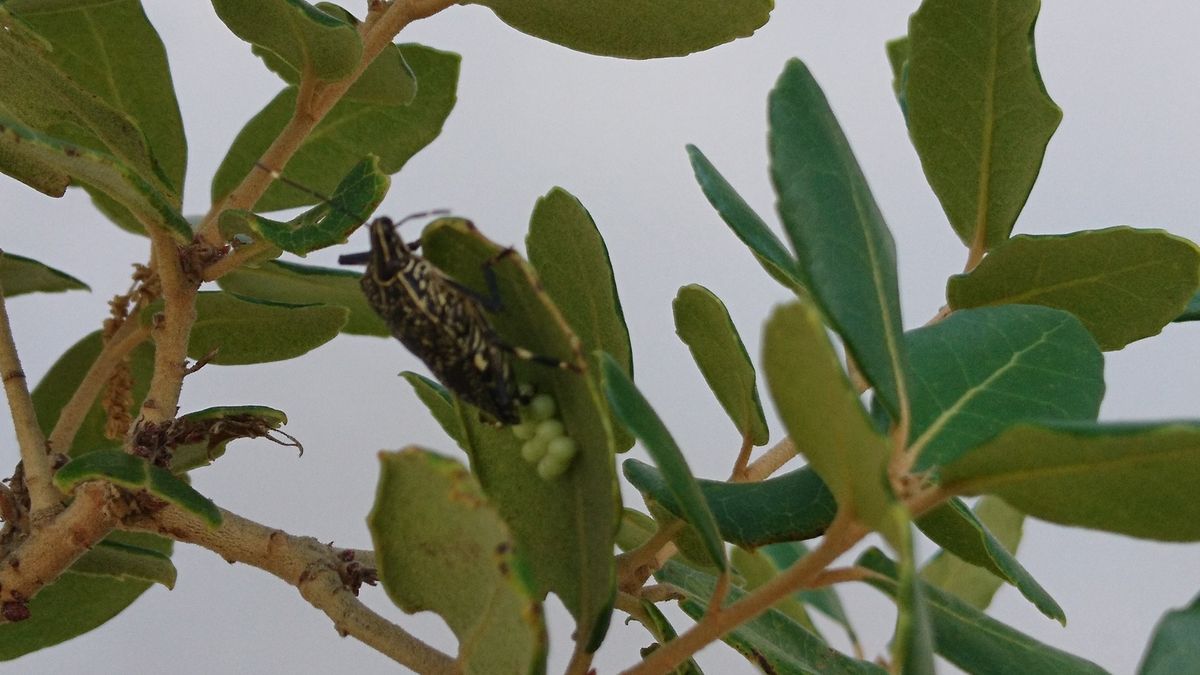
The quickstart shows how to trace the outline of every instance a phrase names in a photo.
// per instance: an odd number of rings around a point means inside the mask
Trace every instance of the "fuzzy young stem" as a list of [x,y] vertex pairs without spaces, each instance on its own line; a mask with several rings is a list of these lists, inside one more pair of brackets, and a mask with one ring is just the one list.
[[753,442],[748,434],[743,436],[742,443],[729,480],[733,482],[748,481],[748,465],[753,447]]
[[158,533],[176,540],[195,544],[214,552],[229,562],[241,562],[261,569],[296,587],[303,598],[330,618],[339,634],[352,636],[417,673],[461,673],[453,658],[427,645],[365,606],[353,593],[340,576],[337,550],[310,537],[299,537],[252,521],[224,510],[220,527],[212,528],[197,516],[174,506],[169,505],[155,513],[136,515],[126,520],[124,527]]
[[748,482],[754,482],[762,480],[768,477],[797,455],[797,449],[790,437],[786,437],[746,467],[744,480]]
[[736,602],[715,613],[709,613],[690,629],[653,652],[643,662],[624,672],[624,675],[656,675],[670,672],[706,645],[770,608],[774,604],[809,583],[831,563],[865,536],[868,531],[852,520],[838,515],[818,547],[785,571]]
[[147,339],[150,334],[149,328],[141,326],[135,310],[122,324],[103,347],[67,403],[62,409],[49,437],[49,446],[52,451],[68,453],[77,433],[93,404],[115,369],[131,351]]
[[[296,112],[258,161],[259,165],[281,171],[317,125],[321,121],[374,60],[391,42],[400,31],[412,21],[430,16],[456,3],[456,0],[397,0],[381,13],[373,11],[359,27],[363,43],[363,55],[355,71],[344,79],[336,82],[302,83]],[[198,235],[210,244],[216,246],[221,244],[218,226],[220,213],[230,209],[251,209],[267,190],[273,179],[268,171],[252,168],[239,185],[224,198],[213,205],[198,229]],[[222,267],[221,274],[233,269],[228,262]]]
[[2,289],[0,289],[0,374],[11,412],[20,453],[24,468],[25,481],[30,497],[31,519],[35,526],[41,524],[46,517],[61,509],[62,494],[52,484],[52,470],[47,451],[46,440],[41,430],[16,349]]
[[43,587],[59,577],[75,560],[109,533],[121,514],[114,512],[118,504],[111,496],[109,484],[98,481],[89,481],[75,490],[74,499],[68,507],[22,541],[19,547],[9,553],[0,566],[0,598],[5,602],[25,602],[35,596]]
[[187,347],[191,330],[196,318],[195,299],[199,282],[186,279],[181,265],[179,248],[169,234],[159,227],[148,224],[147,229],[152,242],[154,266],[162,285],[162,297],[164,302],[163,321],[155,321],[152,333],[155,344],[154,370],[148,393],[142,404],[140,419],[152,422],[160,422],[174,418],[186,368]]

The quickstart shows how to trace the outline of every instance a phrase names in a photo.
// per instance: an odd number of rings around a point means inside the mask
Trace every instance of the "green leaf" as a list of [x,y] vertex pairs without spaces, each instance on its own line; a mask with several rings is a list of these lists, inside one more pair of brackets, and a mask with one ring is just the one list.
[[927,0],[910,19],[905,97],[910,134],[927,177],[959,238],[968,246],[991,249],[1007,239],[1038,175],[1047,143],[1059,124],[1062,113],[1046,92],[1036,65],[1033,27],[1039,10],[1040,0],[975,0],[966,6],[961,0]]
[[1194,243],[1161,230],[1118,227],[1053,236],[1017,236],[998,246],[970,273],[951,277],[946,291],[950,306],[955,309],[1016,303],[1053,307],[1071,312],[1085,324],[1103,350],[1119,350],[1129,343],[1156,334],[1184,311],[1200,283],[1200,249]]
[[[346,308],[322,305],[290,305],[244,298],[223,291],[198,292],[196,300],[197,319],[193,326],[188,347],[188,357],[197,360],[211,355],[210,363],[220,365],[240,365],[285,360],[302,355],[335,338],[349,317]],[[143,312],[143,321],[151,321],[154,311]]]
[[118,450],[99,450],[83,454],[73,459],[56,472],[54,478],[55,485],[64,492],[70,492],[80,483],[91,480],[104,480],[129,489],[141,489],[202,518],[213,528],[219,526],[222,520],[221,513],[213,503],[167,470],[150,464],[142,459]]
[[[6,126],[18,126],[43,137],[61,139],[59,143],[66,146],[77,146],[91,154],[106,157],[129,173],[130,178],[146,185],[148,190],[161,195],[166,207],[176,210],[180,203],[178,190],[164,174],[152,155],[142,132],[125,111],[112,107],[100,96],[83,88],[68,72],[63,72],[49,56],[49,46],[43,38],[36,41],[23,38],[19,31],[3,30],[0,34],[0,115]],[[34,149],[24,155],[32,161],[52,164],[59,172],[91,184],[90,176],[76,174],[57,163],[49,162]],[[96,55],[88,53],[88,67],[96,67]],[[7,6],[0,10],[0,18],[9,14]],[[130,29],[136,33],[140,28],[132,24]],[[94,185],[107,193],[105,185]],[[73,31],[82,32],[81,26],[75,26]],[[134,36],[122,35],[121,40]]]
[[[66,351],[50,368],[38,383],[31,395],[43,434],[49,435],[57,422],[62,408],[69,401],[102,349],[102,339],[98,330],[81,339]],[[73,456],[95,450],[120,448],[123,442],[105,437],[106,414],[98,400],[89,409],[74,439],[71,448],[54,448]],[[132,380],[132,411],[139,408],[147,392],[154,367],[154,345],[148,341],[133,349],[129,357],[130,373]]]
[[907,124],[907,76],[908,62],[911,52],[909,38],[906,36],[888,41],[885,45],[889,62],[893,75],[893,89]]
[[[1024,568],[1013,555],[966,506],[961,500],[951,499],[946,503],[924,514],[915,523],[929,538],[945,550],[939,554],[943,561],[940,565],[929,564],[922,572],[922,578],[946,590],[953,592],[947,585],[963,588],[985,598],[982,606],[969,603],[980,609],[985,609],[1001,580],[1012,584],[1046,616],[1066,626],[1066,617],[1061,607]],[[997,506],[1015,514],[1019,520],[1024,516],[1001,502]],[[986,571],[986,575],[969,569],[965,563]],[[935,581],[939,566],[942,584]]]
[[[763,481],[755,482],[727,482],[697,479],[697,483],[723,540],[742,546],[753,548],[776,542],[811,539],[821,535],[832,521],[837,509],[832,493],[811,468],[805,467]],[[636,489],[653,499],[676,516],[684,517],[684,513],[658,467],[629,458],[622,463],[624,475]]]
[[1200,320],[1200,292],[1197,292],[1189,301],[1184,310],[1174,321],[1181,322],[1195,321]]
[[391,335],[390,330],[366,300],[360,285],[362,274],[354,271],[319,267],[272,260],[257,267],[241,267],[221,277],[217,282],[223,290],[241,296],[272,302],[297,305],[316,304],[343,307],[349,311],[349,317],[341,332],[348,334],[387,337]]
[[[642,599],[639,604],[646,619],[640,621],[651,633],[660,644],[666,644],[677,637],[677,632],[667,619],[653,602]],[[704,675],[702,671],[692,658],[688,660],[671,671],[670,675]],[[649,653],[646,648],[642,650],[643,657]]]
[[[7,622],[0,624],[0,661],[8,661],[43,648],[55,645],[97,628],[122,611],[150,587],[151,582],[133,578],[121,578],[111,575],[100,576],[78,573],[68,570],[29,601],[30,619],[18,622]],[[172,546],[172,541],[144,533],[113,532],[102,543],[119,543],[169,554]]]
[[[578,451],[566,473],[549,482],[539,477],[533,467],[519,459],[521,442],[508,427],[497,428],[481,420],[477,409],[456,404],[472,466],[490,500],[511,528],[519,549],[523,551],[540,594],[555,591],[577,622],[576,641],[589,652],[597,648],[606,632],[615,593],[613,541],[620,510],[613,459],[614,446],[609,413],[594,373],[582,374],[514,359],[513,366],[517,380],[553,397],[567,434],[577,443]],[[577,341],[556,306],[540,288],[531,267],[517,255],[507,255],[493,267],[504,309],[488,317],[498,336],[507,343],[584,366],[586,362],[574,351]],[[481,292],[486,286],[481,265],[503,249],[462,219],[442,219],[429,224],[420,239],[427,258],[457,281]]]
[[[555,188],[538,200],[531,217],[526,242],[529,260],[538,273],[546,292],[559,308],[567,322],[580,340],[582,349],[586,354],[602,350],[612,355],[627,374],[633,374],[632,349],[606,245],[591,216],[575,197],[561,188]],[[618,453],[631,448],[635,440],[622,426],[614,425]]]
[[214,7],[219,17],[234,34],[286,64],[295,72],[300,72],[322,81],[335,81],[343,79],[353,72],[361,60],[363,46],[359,36],[352,26],[324,12],[301,0],[265,0],[249,4],[238,0],[213,0]]
[[[929,585],[921,584],[921,590],[932,626],[936,652],[966,672],[981,675],[1005,675],[1013,673],[1044,673],[1048,675],[1100,674],[1107,673],[1095,664],[1037,641],[969,606],[956,598]],[[897,566],[877,549],[871,548],[858,559],[857,564],[878,574],[867,579],[867,583],[894,597],[898,593]]]
[[661,420],[619,365],[610,355],[604,354],[601,359],[605,391],[616,417],[637,437],[662,472],[662,476],[670,494],[681,511],[680,515],[700,533],[712,561],[722,572],[727,569],[726,553],[718,527],[685,458]]
[[[455,104],[460,56],[417,45],[404,45],[398,48],[419,82],[418,93],[411,103],[403,106],[343,98],[326,116],[305,140],[282,172],[285,177],[318,193],[329,194],[350,170],[369,154],[378,156],[380,169],[389,175],[398,172],[410,158],[439,135],[443,124]],[[291,85],[281,92],[241,130],[213,178],[212,195],[214,202],[224,198],[249,173],[295,112],[297,89]],[[315,203],[319,198],[276,180],[254,207],[256,211],[265,212]]]
[[619,527],[616,539],[616,544],[621,551],[629,551],[645,543],[658,530],[659,525],[652,517],[630,508],[623,508]]
[[916,456],[914,470],[922,471],[948,463],[1016,423],[1034,419],[1095,419],[1104,393],[1103,356],[1085,328],[1073,315],[1057,310],[1027,304],[958,311],[940,322],[905,334],[911,369],[911,426],[909,452]]
[[63,272],[32,259],[0,250],[0,287],[6,299],[31,292],[61,292],[71,290],[92,290],[85,283]]
[[1016,426],[943,468],[941,476],[943,491],[960,494],[993,494],[1031,516],[1062,524],[1099,529],[1136,537],[1168,541],[1200,541],[1200,500],[1195,499],[1195,487],[1200,480],[1200,422],[1179,422],[1108,424],[1073,422],[1048,422]]
[[597,0],[590,2],[575,2],[567,0],[471,0],[493,10],[500,19],[519,31],[575,50],[599,55],[638,59],[680,56],[707,49],[751,34],[765,24],[773,7],[773,0]]
[[801,60],[790,60],[769,97],[771,174],[778,197],[778,210],[797,255],[804,284],[834,329],[840,335],[866,380],[870,382],[893,419],[897,419],[905,396],[905,368],[894,243],[848,143],[821,90]]
[[136,580],[160,584],[169,589],[173,589],[177,576],[177,570],[171,561],[170,556],[156,550],[125,544],[115,541],[104,540],[100,542],[74,562],[70,569],[71,573],[125,580]]
[[449,391],[439,383],[416,373],[405,371],[400,374],[412,387],[418,397],[425,405],[444,431],[461,447],[466,449],[466,445],[463,439],[464,432]]
[[[830,585],[823,588],[800,590],[796,594],[802,602],[817,610],[843,627],[852,645],[859,646],[859,640],[834,586]],[[759,548],[758,552],[768,559],[775,569],[780,572],[789,568],[810,552],[808,547],[801,542],[784,542],[772,544]]]
[[[980,536],[976,540],[983,543],[986,556],[980,562],[969,562],[946,547],[937,553],[922,568],[921,577],[924,581],[957,597],[969,605],[982,611],[988,608],[995,593],[1006,580],[1015,583],[1009,574],[997,574],[991,569],[1007,558],[1017,563],[1014,555],[1020,542],[1025,515],[994,496],[986,496],[979,499],[973,510],[974,519],[963,521],[978,523]],[[922,528],[922,520],[931,516],[932,511],[916,522]],[[949,502],[957,507],[962,501],[954,499]],[[1064,622],[1065,616],[1050,616]]]
[[[408,105],[418,92],[413,72],[405,61],[399,47],[390,43],[371,63],[342,96],[346,99],[389,105]],[[289,84],[300,84],[300,72],[270,53],[256,46],[252,51],[263,59],[267,66]],[[357,18],[343,8],[331,2],[319,2],[315,5],[320,11],[335,17],[352,26],[357,30],[360,23]]]
[[[139,222],[155,223],[164,227],[181,243],[190,243],[192,238],[191,226],[173,204],[178,198],[165,195],[122,162],[107,154],[72,144],[56,138],[38,133],[0,114],[0,162],[11,156],[59,176],[76,180],[95,190],[99,191],[135,215]],[[63,196],[61,189],[56,193],[46,193],[56,197]],[[0,165],[0,169],[7,171],[6,165]],[[71,181],[64,179],[63,187]]]
[[374,211],[385,195],[390,184],[390,177],[380,170],[378,157],[370,156],[354,166],[338,185],[329,201],[318,205],[287,222],[274,221],[243,210],[226,210],[221,215],[221,228],[223,232],[249,232],[259,236],[280,249],[303,256],[313,251],[346,242],[350,234],[362,224],[364,216]]
[[763,268],[775,279],[786,287],[799,292],[803,285],[797,263],[780,240],[700,151],[694,145],[688,145],[687,149],[696,179],[708,200],[737,237],[747,246]]
[[382,468],[375,503],[368,520],[377,561],[379,578],[392,601],[406,612],[433,611],[444,619],[460,641],[457,661],[464,673],[544,673],[548,639],[538,595],[509,529],[466,468],[456,462],[413,447],[394,453],[380,453]]
[[300,443],[288,435],[285,441],[277,439],[271,433],[287,423],[286,413],[269,407],[254,405],[213,407],[182,415],[170,425],[187,441],[172,448],[170,468],[172,473],[178,474],[211,464],[214,460],[224,455],[227,444],[236,439],[265,437],[280,445],[288,445],[300,448]]
[[705,287],[693,284],[681,288],[672,304],[677,335],[686,344],[709,386],[743,438],[747,439],[755,445],[764,445],[770,436],[758,393],[754,367],[734,324],[721,300]]
[[764,340],[764,366],[770,391],[790,437],[832,492],[839,506],[869,527],[881,530],[889,539],[896,535],[886,521],[891,497],[886,485],[885,468],[888,456],[888,443],[874,428],[838,359],[815,307],[799,301],[776,309],[767,323]]
[[17,15],[53,46],[44,56],[78,84],[130,118],[143,133],[152,155],[176,195],[182,194],[187,158],[187,145],[164,46],[138,0],[116,0],[104,2],[93,0],[68,0],[56,2],[41,0],[8,0],[6,8]]
[[[880,674],[887,672],[877,665],[853,659],[832,649],[822,640],[778,610],[770,609],[754,618],[741,624],[722,637],[724,641],[767,672],[783,675],[795,675],[816,673],[841,675]],[[717,578],[671,559],[654,575],[659,582],[672,584],[683,592],[687,598],[680,601],[680,606],[689,616],[698,619],[706,613],[706,606],[715,588]],[[745,592],[735,587],[730,589],[725,604],[731,604],[744,597]]]
[[1200,659],[1200,596],[1187,607],[1166,612],[1159,622],[1138,671],[1139,675],[1174,675],[1193,671]]
[[934,674],[934,664],[933,629],[924,592],[917,574],[909,515],[903,506],[896,504],[889,511],[889,516],[895,523],[895,529],[902,531],[902,535],[898,537],[900,560],[895,597],[898,611],[894,638],[891,644],[891,662],[899,665],[899,672],[909,675]]
[[[731,563],[736,574],[742,577],[745,581],[738,586],[747,592],[752,592],[779,575],[780,570],[773,565],[770,559],[758,551],[752,551],[739,547],[734,547],[730,554]],[[772,605],[774,609],[787,616],[813,634],[823,639],[821,633],[813,623],[806,609],[798,598],[798,594],[794,594],[778,601]]]

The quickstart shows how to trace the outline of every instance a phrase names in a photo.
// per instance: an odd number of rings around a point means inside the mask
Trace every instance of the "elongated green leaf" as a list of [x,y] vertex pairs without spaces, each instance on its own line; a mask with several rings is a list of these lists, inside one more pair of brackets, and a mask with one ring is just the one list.
[[580,3],[567,0],[471,0],[493,10],[501,20],[520,31],[578,51],[607,56],[639,59],[686,55],[750,35],[767,21],[773,5],[773,0],[600,0]]
[[681,288],[673,303],[676,331],[682,341],[686,344],[709,386],[743,438],[750,440],[755,445],[764,445],[768,440],[769,432],[758,394],[755,370],[743,343],[723,303],[705,287],[693,284]]
[[377,558],[379,577],[390,598],[405,612],[433,611],[444,619],[461,642],[457,661],[464,673],[545,673],[547,637],[539,598],[507,525],[487,499],[468,470],[457,462],[413,447],[395,453],[380,452],[382,468],[375,503],[368,520]]
[[349,311],[349,317],[342,329],[342,333],[383,337],[390,336],[390,330],[366,300],[360,285],[362,274],[348,270],[325,268],[272,260],[257,267],[242,267],[221,277],[217,282],[223,290],[245,297],[287,304],[319,304],[343,307]]
[[1039,10],[1040,0],[927,0],[910,19],[905,97],[910,134],[927,177],[959,238],[968,246],[996,247],[1008,237],[1039,173],[1046,145],[1063,115],[1046,92],[1037,69],[1033,41],[1033,26]]
[[56,472],[54,478],[55,486],[68,493],[81,483],[90,480],[105,480],[129,489],[143,489],[164,500],[203,518],[212,527],[218,526],[222,520],[221,513],[213,503],[167,470],[150,464],[141,458],[116,450],[99,450],[81,455],[73,459]]
[[173,589],[177,576],[177,571],[169,556],[157,550],[105,540],[99,543],[74,562],[70,569],[71,573],[127,580],[135,580],[158,583],[169,589]]
[[[101,350],[102,340],[98,330],[79,340],[60,357],[38,383],[31,395],[43,433],[49,435],[59,417],[61,409],[70,399]],[[71,448],[54,448],[59,452],[66,452],[72,456],[100,449],[115,449],[121,447],[121,441],[105,437],[106,414],[98,400],[91,406],[77,432]],[[153,371],[154,349],[152,343],[146,342],[134,349],[129,356],[130,375],[132,380],[131,410],[137,410],[145,397]]]
[[891,499],[884,474],[888,451],[887,441],[877,433],[861,404],[827,336],[819,314],[811,304],[800,302],[777,308],[766,325],[764,341],[764,365],[770,390],[788,434],[832,492],[840,509],[845,509],[870,528],[881,528],[889,538],[895,535],[886,519]]
[[59,292],[71,290],[92,290],[85,283],[63,272],[32,259],[0,250],[0,286],[6,299],[31,292]]
[[1073,313],[1088,327],[1103,350],[1121,349],[1128,343],[1157,334],[1183,312],[1200,283],[1200,246],[1164,231],[1117,227],[1058,236],[1017,236],[997,247],[969,274],[951,277],[947,290],[948,301],[954,309],[1006,304],[1044,305]]
[[[21,35],[21,31],[3,30],[0,34],[0,116],[6,120],[5,126],[22,126],[42,136],[61,139],[64,146],[79,146],[90,153],[111,158],[113,163],[127,168],[128,173],[157,194],[161,194],[165,204],[173,210],[179,207],[179,196],[150,153],[145,136],[126,113],[111,106],[95,93],[88,91],[50,60],[44,39],[32,42]],[[90,181],[56,163],[52,163],[58,171],[86,183]],[[49,160],[34,153],[33,158],[44,163]],[[7,15],[7,7],[0,12]]]
[[1099,529],[1144,538],[1169,541],[1200,541],[1200,500],[1195,500],[1195,486],[1200,479],[1200,422],[1129,423],[1117,424],[1049,422],[1016,426],[943,468],[942,489],[956,494],[994,494],[1029,515],[1062,524]]
[[361,59],[362,41],[352,26],[314,7],[303,0],[266,0],[249,4],[238,0],[213,0],[214,7],[219,17],[234,34],[286,63],[293,71],[305,73],[318,80],[333,81],[342,79],[351,74]]
[[[887,672],[875,664],[853,659],[832,649],[822,640],[782,613],[774,609],[769,610],[740,625],[722,637],[725,642],[768,672],[784,675],[795,675],[816,673],[841,675],[880,674]],[[716,584],[716,577],[671,560],[654,575],[658,581],[672,584],[684,592],[686,598],[680,601],[681,608],[692,617],[698,619],[703,616]],[[744,596],[745,592],[736,587],[730,589],[725,604],[732,604]]]
[[905,336],[911,367],[911,427],[909,451],[917,456],[914,468],[919,471],[944,465],[1017,422],[1036,419],[1095,419],[1104,393],[1103,357],[1087,330],[1073,315],[1057,310],[1026,304],[958,311],[939,323],[908,332]]
[[1196,321],[1200,319],[1200,292],[1198,292],[1191,297],[1183,312],[1173,321],[1180,322]]
[[235,439],[267,438],[278,444],[300,448],[299,442],[287,435],[282,439],[272,432],[287,423],[287,415],[281,411],[265,406],[245,405],[212,407],[183,415],[171,424],[171,432],[166,437],[181,437],[185,441],[171,448],[171,472],[178,474],[210,464],[225,453],[227,445]]
[[463,429],[450,394],[440,383],[416,373],[405,371],[400,374],[412,387],[417,396],[430,412],[442,428],[461,448],[468,449],[463,439]]
[[935,672],[933,652],[933,629],[922,585],[917,574],[909,515],[903,507],[897,504],[889,510],[889,517],[895,521],[895,529],[904,533],[898,537],[900,558],[895,596],[898,609],[895,634],[891,644],[891,663],[900,664],[900,672],[915,675],[931,675]]
[[[966,672],[982,675],[1005,675],[1013,673],[1042,674],[1047,675],[1102,674],[1107,672],[1095,664],[1047,645],[989,617],[952,596],[926,584],[920,584],[932,626],[936,652]],[[858,559],[857,564],[880,575],[867,579],[869,584],[894,597],[898,588],[896,565],[877,549],[870,549]]]
[[[927,536],[945,550],[941,555],[950,556],[942,566],[942,574],[963,571],[964,562],[986,570],[998,584],[1001,579],[1013,585],[1045,615],[1066,625],[1066,617],[1061,607],[1024,568],[1010,552],[966,506],[961,500],[952,499],[945,504],[924,514],[916,523]],[[982,592],[988,585],[977,576],[942,578],[948,584],[966,584],[974,581]],[[925,580],[948,589],[929,578],[930,572],[928,565],[921,575]],[[996,588],[991,585],[991,591],[984,591],[989,601]],[[950,565],[950,560],[958,560],[959,566]],[[1011,507],[1000,503],[1000,507],[1012,511]],[[935,566],[933,574],[938,574]]]
[[[614,445],[607,407],[593,373],[580,374],[517,360],[513,364],[517,380],[553,397],[566,432],[576,443],[578,451],[564,475],[544,481],[529,464],[519,459],[520,442],[509,428],[497,428],[481,420],[477,410],[455,401],[472,467],[491,501],[511,528],[519,549],[523,550],[539,592],[555,591],[577,622],[576,640],[585,650],[596,650],[607,629],[615,592],[613,541],[620,510],[613,459]],[[576,340],[559,311],[539,287],[532,270],[519,256],[508,255],[494,266],[503,309],[488,318],[501,340],[537,353],[585,365],[581,356],[573,351]],[[486,286],[481,264],[503,249],[463,220],[443,219],[430,224],[420,238],[426,258],[460,282],[483,293]]]
[[908,60],[910,56],[910,46],[908,37],[902,37],[890,41],[886,43],[887,56],[893,73],[893,89],[907,124],[907,78]]
[[[243,298],[228,292],[199,292],[196,302],[197,319],[191,333],[188,349],[189,357],[196,360],[210,356],[209,363],[221,365],[240,365],[284,360],[300,356],[334,338],[346,322],[349,314],[346,308],[322,305],[289,305]],[[144,320],[151,321],[154,312],[144,312]]]
[[[993,573],[991,565],[968,561],[948,549],[937,552],[921,571],[922,580],[955,596],[972,607],[983,611],[988,608],[994,595],[1008,575]],[[978,500],[973,510],[975,519],[982,527],[979,531],[987,552],[995,551],[998,555],[992,563],[998,563],[1005,556],[1016,558],[1008,552],[1015,553],[1020,542],[1025,515],[996,497],[986,496]],[[950,502],[960,505],[959,499]],[[984,560],[992,560],[991,555]],[[923,524],[918,520],[919,527]]]
[[[741,546],[752,548],[776,542],[810,539],[821,535],[832,521],[837,508],[832,494],[813,469],[806,467],[764,481],[749,483],[735,483],[698,479],[697,483],[723,539]],[[676,516],[685,517],[684,512],[668,486],[662,472],[657,467],[633,459],[623,461],[623,473],[633,486],[659,503]]]
[[[87,185],[91,189],[98,190],[135,215],[140,222],[148,222],[163,225],[180,243],[191,242],[192,228],[172,203],[176,198],[165,195],[120,161],[107,154],[82,147],[34,131],[6,117],[0,116],[0,158],[15,157]],[[61,191],[50,196],[62,196]]]
[[[803,603],[817,610],[843,627],[852,645],[859,649],[859,640],[834,586],[829,586],[822,588],[800,590],[796,594]],[[772,544],[759,548],[758,552],[768,559],[777,571],[783,571],[795,564],[809,552],[808,546],[800,542],[786,542]]]
[[[753,551],[734,546],[730,554],[730,560],[736,574],[744,580],[738,586],[748,592],[752,592],[776,577],[780,570],[773,565],[770,559],[758,551]],[[805,607],[800,601],[797,593],[778,601],[772,605],[774,609],[787,616],[813,634],[821,639],[825,638],[814,624]]]
[[[647,620],[641,621],[657,640],[659,644],[664,644],[676,638],[678,633],[655,604],[646,600],[640,601],[642,611]],[[685,662],[671,671],[671,675],[704,675],[702,671],[691,657]],[[643,655],[649,653],[646,649],[642,649]]]
[[708,200],[731,230],[744,243],[767,272],[784,286],[799,292],[803,285],[796,261],[779,239],[702,153],[696,146],[688,145],[687,150],[697,181]]
[[[455,104],[460,56],[417,45],[404,45],[398,48],[419,82],[418,94],[408,106],[351,99],[342,99],[315,128],[283,170],[283,175],[317,193],[330,194],[343,177],[367,155],[378,155],[380,169],[389,175],[398,172],[410,158],[439,135],[443,124]],[[286,88],[249,122],[238,135],[213,179],[212,194],[214,201],[221,199],[247,174],[291,118],[296,105],[296,86]],[[316,203],[318,197],[276,181],[255,206],[256,211],[264,212]]]
[[231,210],[221,213],[221,230],[226,233],[250,232],[283,250],[303,256],[310,252],[346,242],[349,235],[362,224],[364,215],[373,212],[385,195],[390,184],[390,177],[380,170],[378,157],[371,156],[354,166],[338,185],[329,201],[318,205],[287,222],[271,220],[246,211]]
[[8,10],[18,15],[54,47],[44,56],[78,84],[130,118],[143,133],[154,159],[176,195],[182,194],[187,156],[186,141],[164,47],[157,33],[145,15],[139,0],[68,0],[53,2],[42,0],[10,0],[5,4]]
[[1172,675],[1189,672],[1200,662],[1200,598],[1196,598],[1188,607],[1167,612],[1159,622],[1138,671],[1139,675]]
[[903,348],[894,242],[848,143],[819,86],[801,60],[790,60],[769,97],[771,173],[778,199],[778,210],[795,250],[804,284],[893,418],[897,418],[904,398],[906,359]]
[[604,385],[609,402],[617,417],[640,440],[659,468],[670,493],[680,510],[681,514],[702,536],[712,562],[723,572],[727,567],[726,554],[716,522],[684,457],[663,423],[640,392],[612,357],[606,354],[601,359]]
[[[151,582],[136,578],[136,572],[127,576],[112,574],[102,576],[88,573],[78,573],[68,570],[52,583],[41,590],[29,603],[30,618],[19,622],[7,622],[0,624],[0,661],[8,661],[43,648],[58,644],[99,627],[122,611],[150,587]],[[155,551],[164,555],[171,554],[172,541],[145,533],[113,532],[100,544],[117,543]]]
[[[602,350],[612,355],[627,374],[633,375],[632,349],[606,245],[589,213],[575,197],[561,188],[555,188],[538,200],[531,217],[526,243],[529,260],[538,273],[546,292],[559,308],[573,331],[580,339],[584,353]],[[634,439],[623,426],[614,425],[619,453],[633,446]]]

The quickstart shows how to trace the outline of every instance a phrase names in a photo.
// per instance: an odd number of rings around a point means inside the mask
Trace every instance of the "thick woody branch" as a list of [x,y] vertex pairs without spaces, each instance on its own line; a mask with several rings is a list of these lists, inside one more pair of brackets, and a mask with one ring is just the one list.
[[24,469],[25,483],[29,491],[32,522],[38,526],[48,516],[61,509],[61,495],[52,483],[52,470],[47,451],[46,440],[41,430],[16,349],[7,312],[2,289],[0,289],[0,374],[9,405]]
[[427,645],[373,611],[360,602],[340,573],[343,561],[337,550],[310,537],[300,537],[259,524],[222,509],[223,523],[217,528],[211,528],[197,516],[173,506],[168,506],[153,514],[135,516],[125,522],[126,528],[155,532],[179,541],[193,543],[213,551],[229,562],[241,562],[261,569],[296,587],[304,599],[330,617],[339,633],[352,636],[409,668],[422,673],[460,673],[453,658]]

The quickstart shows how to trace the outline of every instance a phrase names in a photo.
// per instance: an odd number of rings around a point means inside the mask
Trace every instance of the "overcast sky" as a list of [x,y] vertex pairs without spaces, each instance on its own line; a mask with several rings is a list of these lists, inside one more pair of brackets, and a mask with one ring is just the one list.
[[[920,326],[943,304],[945,277],[960,270],[966,255],[925,183],[893,97],[884,42],[906,32],[907,18],[918,2],[784,2],[757,35],[689,58],[634,62],[582,55],[514,32],[482,7],[456,7],[411,27],[399,38],[463,54],[459,101],[441,136],[397,174],[381,212],[396,215],[445,206],[472,219],[496,241],[520,245],[534,200],[557,184],[581,198],[606,237],[633,342],[638,384],[671,428],[698,476],[727,476],[739,442],[674,332],[669,305],[680,285],[700,282],[724,299],[757,363],[763,320],[788,294],[764,273],[710,209],[692,178],[683,145],[695,142],[762,216],[775,212],[766,164],[766,96],[788,58],[801,56],[825,90],[897,241],[906,327]],[[1150,3],[1050,0],[1037,23],[1037,52],[1045,84],[1065,114],[1017,230],[1028,234],[1125,225],[1157,227],[1200,240],[1199,45],[1200,5],[1181,0]],[[395,341],[344,336],[298,360],[236,369],[211,366],[188,378],[181,408],[254,403],[284,409],[307,450],[304,457],[265,442],[237,443],[217,464],[194,475],[195,486],[223,507],[263,523],[345,546],[369,547],[365,523],[377,477],[376,450],[416,443],[458,455],[396,372],[421,366]],[[0,667],[28,672],[284,672],[394,672],[393,662],[350,639],[338,639],[328,618],[308,606],[292,588],[250,567],[229,565],[207,550],[180,544],[174,557],[180,578],[173,592],[155,586],[114,621],[73,641]],[[1045,642],[1092,659],[1116,673],[1133,672],[1152,627],[1164,610],[1186,604],[1200,587],[1200,546],[1159,544],[1030,521],[1019,557],[1069,615],[1067,629],[1043,617],[1012,588],[1002,588],[993,606],[996,616]],[[9,304],[24,369],[35,382],[67,347],[102,323],[108,298],[128,288],[129,264],[146,260],[147,242],[107,223],[76,190],[56,202],[0,176],[0,200],[7,218],[2,247],[63,269],[91,284],[94,292],[17,298]],[[237,132],[282,86],[224,27],[207,3],[146,0],[146,10],[166,42],[190,146],[185,212],[206,212],[210,178]],[[1108,391],[1103,419],[1200,417],[1195,390],[1200,324],[1167,327],[1163,335],[1106,355]],[[842,590],[870,656],[885,650],[895,612],[875,591],[857,585]],[[650,637],[619,614],[596,663],[602,674],[630,665]],[[447,629],[427,617],[403,617],[378,590],[365,590],[367,601],[444,649],[455,650]],[[712,673],[752,672],[750,665],[723,645],[706,650],[702,664]],[[562,607],[552,599],[552,673],[570,656]],[[0,465],[12,466],[18,457],[9,421],[1,421]],[[341,248],[310,255],[309,262],[332,265]],[[783,434],[772,412],[773,442]],[[366,247],[361,233],[348,250]]]

